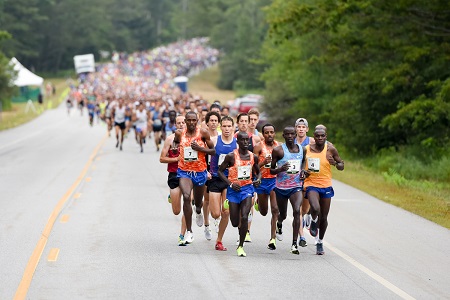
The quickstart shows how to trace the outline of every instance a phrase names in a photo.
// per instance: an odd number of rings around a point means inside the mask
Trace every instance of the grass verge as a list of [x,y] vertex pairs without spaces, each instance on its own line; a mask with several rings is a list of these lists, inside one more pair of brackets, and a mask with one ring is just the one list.
[[5,111],[1,113],[0,126],[0,131],[11,128],[16,127],[32,120],[44,112],[45,110],[54,108],[58,106],[64,99],[68,92],[68,88],[66,83],[66,79],[58,78],[54,78],[50,79],[46,79],[44,82],[44,87],[48,82],[52,82],[56,88],[56,94],[49,97],[44,97],[43,104],[40,104],[36,102],[32,102],[36,111],[35,113],[31,108],[26,111],[27,103],[12,103],[12,109],[9,111]]

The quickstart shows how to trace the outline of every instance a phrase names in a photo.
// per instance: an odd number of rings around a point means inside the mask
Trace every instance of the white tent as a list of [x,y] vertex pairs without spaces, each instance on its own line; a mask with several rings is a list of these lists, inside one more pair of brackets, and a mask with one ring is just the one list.
[[14,85],[19,86],[17,87],[28,86],[41,86],[43,83],[44,79],[41,77],[36,75],[23,66],[14,56],[9,63],[14,66],[14,70],[17,71],[17,77],[15,81],[14,80]]

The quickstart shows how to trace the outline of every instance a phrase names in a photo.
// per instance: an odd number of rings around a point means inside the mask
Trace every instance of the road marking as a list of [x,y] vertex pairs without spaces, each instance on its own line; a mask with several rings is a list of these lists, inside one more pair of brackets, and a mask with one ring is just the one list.
[[84,180],[86,180],[86,182],[90,182],[92,178],[90,177],[88,177]]
[[403,299],[416,299],[405,292],[379,275],[369,269],[346,254],[340,250],[331,245],[327,242],[324,241],[324,243],[328,249],[329,249],[342,258],[372,278],[391,291],[396,294]]
[[80,198],[82,194],[80,193],[76,193],[73,198],[75,199],[79,199]]
[[62,216],[60,222],[63,223],[67,223],[70,217],[69,215],[65,214],[63,215]]
[[48,261],[54,262],[58,260],[57,259],[59,254],[60,249],[56,248],[52,248],[49,253],[48,257]]
[[67,201],[82,181],[99,150],[106,140],[107,136],[105,135],[104,137],[96,147],[90,157],[79,176],[76,180],[59,201],[52,212],[35,248],[29,260],[25,269],[24,274],[14,297],[15,300],[21,299],[19,300],[25,299],[31,283],[34,273],[39,262],[55,222],[62,209]]
[[[372,271],[343,252],[335,247],[329,244],[327,241],[323,241],[327,248],[342,258],[367,275],[378,282],[385,287],[403,299],[407,299],[410,300],[415,298],[405,292],[379,275]],[[288,217],[286,218],[291,221],[289,222],[293,222],[293,217]]]

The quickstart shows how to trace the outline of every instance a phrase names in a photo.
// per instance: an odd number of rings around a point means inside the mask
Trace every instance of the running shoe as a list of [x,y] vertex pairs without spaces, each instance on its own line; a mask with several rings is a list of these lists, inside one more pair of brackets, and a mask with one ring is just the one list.
[[300,237],[299,244],[299,246],[304,247],[308,246],[307,245],[307,243],[304,237]]
[[272,250],[276,250],[276,239],[271,239],[268,245],[268,249]]
[[225,199],[223,206],[224,209],[227,210],[229,209],[229,200],[227,199]]
[[178,240],[178,246],[186,246],[186,242],[183,235],[180,234]]
[[239,246],[237,249],[237,255],[240,257],[246,257],[246,254],[242,246]]
[[116,146],[117,149],[119,146],[119,141],[117,141]]
[[244,242],[252,242],[251,235],[250,237],[250,233],[251,232],[247,231]]
[[276,238],[280,241],[284,240],[283,239],[282,226],[282,224],[277,222],[276,234]]
[[170,193],[167,198],[168,198],[168,202],[171,203],[172,203],[172,198],[171,200]]
[[216,219],[214,219],[214,227],[217,234],[219,231],[220,218]]
[[314,246],[315,244],[316,246],[319,240],[319,232],[315,238]]
[[299,251],[297,245],[292,245],[290,251],[290,253],[299,255]]
[[316,237],[318,232],[317,223],[317,221],[313,221],[312,219],[309,230],[311,235],[311,236]]
[[316,248],[316,254],[319,255],[324,255],[325,253],[323,248],[323,244],[321,243],[317,243]]
[[194,240],[193,233],[189,231],[187,231],[187,232],[184,239],[186,244],[191,244]]
[[204,221],[203,214],[201,213],[197,214],[196,210],[195,209],[196,217],[196,225],[197,223],[198,227],[202,227],[204,225]]
[[120,145],[120,151],[122,151],[123,150],[122,145],[121,143]]
[[259,207],[258,200],[256,201],[255,202],[254,206],[255,210],[259,212]]
[[303,217],[304,222],[305,226],[304,227],[309,230],[311,223],[312,218],[310,214],[305,214]]
[[223,246],[222,242],[217,242],[216,241],[215,250],[222,251],[227,251],[227,248]]
[[209,226],[205,226],[205,227],[204,231],[205,237],[208,241],[212,239],[211,228],[210,230]]

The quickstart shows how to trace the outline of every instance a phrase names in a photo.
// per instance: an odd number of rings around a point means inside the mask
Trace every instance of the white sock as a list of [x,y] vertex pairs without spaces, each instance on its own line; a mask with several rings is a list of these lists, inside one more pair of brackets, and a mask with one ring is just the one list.
[[318,217],[317,215],[315,219],[312,219],[312,223],[313,222],[317,223],[318,219]]
[[321,239],[318,239],[317,243],[320,244],[322,244],[323,243]]

